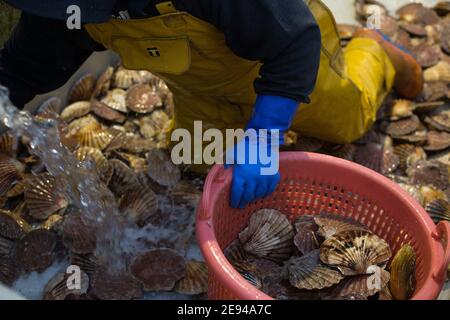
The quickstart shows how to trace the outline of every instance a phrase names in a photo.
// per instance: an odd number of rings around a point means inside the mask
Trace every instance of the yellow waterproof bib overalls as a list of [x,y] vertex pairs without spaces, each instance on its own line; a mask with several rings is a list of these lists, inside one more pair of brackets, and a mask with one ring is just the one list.
[[[161,77],[173,92],[175,104],[175,127],[193,130],[193,120],[202,120],[204,129],[211,128],[243,128],[251,115],[256,96],[253,85],[254,80],[259,76],[260,63],[256,61],[248,61],[237,56],[226,46],[224,34],[210,24],[184,12],[178,12],[170,1],[155,5],[161,15],[146,19],[119,20],[113,19],[108,22],[99,24],[90,24],[85,27],[93,39],[119,54],[125,67],[132,69],[145,69]],[[361,38],[352,40],[345,50],[341,50],[340,42],[334,18],[328,8],[320,0],[305,0],[319,25],[322,36],[322,45],[320,66],[317,83],[309,104],[302,104],[291,129],[304,135],[338,143],[350,142],[362,136],[375,121],[377,110],[394,83],[395,71],[393,66],[385,52],[374,40]]]

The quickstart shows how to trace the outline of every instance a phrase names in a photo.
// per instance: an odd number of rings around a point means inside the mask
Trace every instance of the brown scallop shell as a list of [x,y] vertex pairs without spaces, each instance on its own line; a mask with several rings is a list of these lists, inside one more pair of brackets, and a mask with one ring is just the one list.
[[119,123],[124,123],[126,120],[126,116],[120,112],[117,111],[111,108],[104,103],[97,100],[92,100],[91,103],[92,112],[100,118],[101,118],[108,121]]
[[49,216],[40,226],[40,228],[50,230],[59,230],[61,225],[62,225],[63,219],[63,217],[62,216],[58,214],[56,214]]
[[56,97],[50,97],[40,104],[40,105],[37,110],[36,114],[39,115],[43,115],[56,114],[60,114],[62,107],[62,102],[60,98]]
[[289,261],[286,264],[291,285],[299,289],[313,290],[318,289],[318,290],[330,287],[340,282],[345,277],[338,271],[330,268],[321,263],[319,256],[319,250],[314,250],[300,257],[291,257]]
[[142,289],[140,283],[130,275],[126,273],[113,274],[105,270],[97,270],[90,278],[91,285],[89,294],[98,299],[103,300],[124,300],[141,299],[143,295]]
[[433,127],[439,130],[444,131],[450,132],[450,109],[446,106],[444,106],[440,108],[431,113],[430,115],[425,118],[425,122],[429,124]]
[[424,77],[425,81],[429,82],[442,81],[446,82],[450,82],[450,63],[449,63],[445,61],[440,61],[439,63],[432,67],[424,71]]
[[127,105],[130,110],[137,113],[144,114],[152,112],[156,107],[162,107],[162,102],[157,92],[151,88],[148,84],[140,84],[132,87],[128,90],[126,100]]
[[138,185],[140,185],[139,181],[134,171],[121,161],[116,159],[112,159],[108,161],[110,165],[113,169],[113,173],[111,179],[109,183],[109,187],[114,194],[119,197],[125,194],[129,190],[134,188]]
[[136,185],[134,188],[128,189],[126,193],[121,197],[119,204],[119,209],[129,218],[133,221],[139,224],[144,222],[158,211],[158,201],[156,195],[150,188],[139,185]]
[[450,133],[444,132],[434,131],[434,130],[428,132],[428,139],[427,144],[423,148],[427,151],[440,151],[446,149],[450,147]]
[[87,132],[95,130],[98,130],[102,128],[100,123],[99,122],[96,118],[96,117],[91,114],[89,114],[85,116],[74,120],[69,124],[66,131],[68,136],[75,136],[77,133],[82,132]]
[[36,271],[41,272],[48,268],[53,262],[55,258],[54,250],[56,246],[57,240],[56,234],[51,231],[43,229],[37,229],[30,232],[18,241],[16,249],[16,255],[18,261],[25,271],[29,272],[32,271]]
[[435,223],[439,223],[441,221],[449,221],[450,223],[450,204],[447,200],[443,199],[436,199],[426,204],[425,209]]
[[255,265],[248,261],[243,260],[239,261],[233,261],[233,266],[244,279],[252,285],[258,289],[261,289],[263,285],[263,281],[262,280],[257,273],[257,270]]
[[108,167],[108,161],[104,155],[99,149],[91,147],[80,147],[75,153],[76,158],[80,161],[86,161],[90,160],[91,161],[95,164],[98,171],[102,171],[107,165]]
[[97,97],[105,95],[109,89],[111,85],[113,73],[114,73],[114,68],[110,66],[100,75],[100,76],[97,80],[94,87],[92,94],[92,98],[97,98]]
[[427,140],[427,132],[426,128],[421,130],[415,131],[414,133],[402,136],[396,136],[392,138],[398,142],[407,143],[422,144],[426,142]]
[[435,111],[442,107],[445,103],[442,101],[427,102],[429,101],[421,103],[415,103],[415,108],[414,112],[418,114],[419,113],[427,113]]
[[411,117],[415,108],[414,102],[413,102],[409,100],[400,99],[398,100],[394,100],[392,104],[390,106],[387,111],[387,115],[391,121],[398,121],[398,120]]
[[73,252],[69,252],[70,258],[70,264],[78,266],[82,270],[91,277],[93,275],[94,275],[97,270],[101,269],[98,264],[96,257],[92,254],[77,254]]
[[162,149],[153,149],[147,154],[148,168],[147,173],[148,177],[154,181],[158,184],[164,187],[173,187],[178,183],[181,178],[181,173],[179,167],[174,164],[171,159],[167,151]]
[[87,224],[83,219],[79,213],[75,212],[71,212],[64,220],[63,225],[62,236],[62,240],[65,247],[70,251],[77,254],[86,254],[91,253],[95,250],[96,246],[96,228],[92,226]]
[[25,166],[19,161],[13,158],[8,157],[0,154],[0,196],[5,195],[22,176],[25,170]]
[[45,285],[44,290],[43,300],[64,300],[70,295],[75,295],[79,296],[83,294],[86,294],[89,287],[89,279],[88,275],[84,272],[80,270],[80,280],[79,284],[80,288],[69,288],[68,283],[70,279],[71,274],[64,272],[56,274],[49,282]]
[[[1,236],[0,237],[0,257],[5,256],[11,256],[15,247],[15,242],[11,240],[5,238]],[[1,284],[1,279],[0,282]]]
[[429,8],[424,7],[422,3],[410,3],[401,7],[397,10],[397,14],[401,20],[412,23],[422,23],[426,25],[437,24],[439,21],[439,17],[435,11]]
[[424,161],[419,161],[411,166],[407,171],[411,184],[420,185],[431,185],[439,189],[444,190],[449,186],[449,175],[447,167],[438,162]]
[[380,266],[386,264],[392,255],[389,245],[386,241],[368,231],[360,230],[342,232],[326,240],[322,245],[320,249],[320,258],[323,263],[336,267],[345,275],[351,275],[366,274],[370,273],[369,267],[374,266]]
[[130,167],[137,173],[143,172],[147,171],[148,167],[146,159],[129,153],[121,152],[115,152],[114,151],[113,156],[115,156],[120,160],[127,164]]
[[413,115],[413,116],[396,121],[386,121],[381,124],[381,130],[390,136],[395,137],[407,135],[412,133],[418,129],[420,125],[420,121],[417,116]]
[[9,286],[11,286],[18,277],[19,279],[20,273],[20,268],[14,258],[9,257],[5,256],[0,256],[0,283]]
[[228,245],[224,251],[224,254],[227,259],[232,263],[234,263],[238,261],[244,261],[248,259],[250,255],[244,250],[239,240],[237,239],[236,239]]
[[426,43],[422,43],[411,47],[412,52],[414,53],[417,61],[423,68],[428,68],[433,66],[437,64],[441,59],[442,53],[440,45],[430,45]]
[[114,74],[113,79],[113,84],[116,88],[127,89],[131,87],[132,85],[144,82],[145,80],[140,72],[135,70],[129,70],[124,68],[120,66],[116,71]]
[[424,200],[423,202],[425,206],[429,203],[437,199],[440,199],[448,201],[448,198],[445,192],[441,190],[430,185],[420,186],[419,190]]
[[176,282],[183,278],[186,274],[186,261],[174,251],[170,249],[153,249],[137,257],[131,264],[130,269],[131,274],[142,283],[145,291],[171,291],[174,287]]
[[433,8],[439,16],[443,17],[447,16],[450,12],[450,2],[448,1],[439,1]]
[[442,23],[441,22],[442,29],[440,35],[440,41],[442,49],[444,50],[448,57],[449,54],[450,56],[450,21],[446,21]]
[[353,159],[356,163],[360,164],[377,172],[385,174],[391,173],[397,169],[400,163],[397,154],[396,156],[392,147],[385,147],[380,144],[370,143],[366,145],[359,147],[355,152]]
[[181,180],[170,192],[170,197],[174,202],[175,204],[188,207],[193,209],[197,208],[201,197],[201,193],[194,184],[187,180]]
[[286,259],[291,255],[293,247],[294,230],[291,224],[285,215],[276,210],[270,209],[262,209],[252,214],[248,225],[239,235],[239,239],[242,244],[245,251],[258,257],[276,261],[282,261]]
[[302,254],[306,254],[310,252],[319,248],[320,246],[320,242],[318,238],[318,230],[319,228],[315,221],[313,216],[301,216],[296,219],[295,224],[296,234],[294,238],[294,244],[297,248]]
[[18,140],[16,136],[12,135],[8,132],[6,132],[0,135],[0,153],[11,157],[15,157],[17,154],[18,144]]
[[106,96],[102,99],[101,98],[101,102],[105,104],[109,107],[113,109],[123,113],[127,113],[128,112],[126,100],[127,94],[125,90],[121,89],[114,89],[110,91],[109,90]]
[[404,22],[399,24],[401,28],[410,34],[417,37],[425,37],[427,36],[427,32],[424,26],[420,24],[410,23],[406,23]]
[[45,173],[38,176],[30,178],[27,183],[28,185],[25,191],[24,196],[25,202],[31,216],[37,219],[44,220],[55,213],[68,207],[68,198],[61,189],[61,185],[58,183],[56,178],[47,173]]
[[186,276],[182,279],[177,282],[175,286],[174,291],[181,294],[190,295],[196,295],[201,294],[207,292],[208,286],[208,268],[204,262],[199,262],[194,260],[186,262]]
[[67,106],[61,113],[61,117],[64,121],[69,122],[70,122],[75,119],[78,118],[82,117],[88,114],[91,110],[91,102],[89,101],[77,101]]
[[101,129],[96,130],[82,131],[78,132],[76,136],[80,146],[85,147],[91,147],[103,150],[113,141],[114,136],[107,130]]
[[361,230],[368,231],[367,227],[357,221],[350,218],[345,217],[334,214],[324,213],[320,213],[319,215],[314,217],[314,220],[318,227],[319,227],[318,232],[323,238],[328,239],[342,232]]
[[126,152],[128,152],[138,154],[149,152],[157,148],[157,143],[151,140],[152,139],[141,138],[137,136],[132,136],[134,137],[127,137],[125,138],[122,146],[120,147]]
[[68,94],[68,103],[71,104],[78,101],[85,101],[90,99],[94,88],[95,81],[94,77],[90,74],[87,74],[82,77],[73,85]]
[[409,245],[404,245],[397,253],[394,257],[390,265],[391,279],[390,277],[389,288],[392,295],[396,300],[406,300],[410,299],[413,294],[415,290],[416,285],[416,255],[414,249]]
[[400,144],[394,147],[394,153],[398,156],[400,163],[400,168],[405,170],[412,165],[417,162],[421,160],[426,160],[427,156],[423,148],[410,144]]
[[10,212],[1,210],[0,213],[0,236],[8,239],[15,240],[22,238],[25,234],[24,230],[14,217],[12,215]]

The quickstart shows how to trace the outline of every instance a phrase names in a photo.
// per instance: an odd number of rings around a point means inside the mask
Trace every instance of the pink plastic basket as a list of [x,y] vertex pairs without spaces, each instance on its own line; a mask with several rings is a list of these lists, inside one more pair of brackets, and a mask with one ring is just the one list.
[[280,160],[281,183],[275,193],[270,197],[252,204],[244,210],[232,209],[229,205],[229,195],[232,175],[230,170],[224,170],[222,166],[215,166],[211,171],[206,181],[203,195],[197,214],[197,238],[209,269],[209,282],[208,295],[209,299],[231,299],[254,300],[271,298],[248,283],[232,266],[222,252],[247,224],[251,213],[262,208],[274,208],[286,214],[291,221],[300,215],[314,215],[324,211],[354,218],[367,226],[373,232],[388,241],[394,253],[407,243],[413,246],[417,254],[416,289],[413,299],[419,300],[434,299],[438,296],[446,277],[447,266],[450,262],[450,224],[442,221],[437,227],[421,206],[401,188],[386,178],[366,168],[351,162],[323,155],[298,152],[294,153],[281,153]]

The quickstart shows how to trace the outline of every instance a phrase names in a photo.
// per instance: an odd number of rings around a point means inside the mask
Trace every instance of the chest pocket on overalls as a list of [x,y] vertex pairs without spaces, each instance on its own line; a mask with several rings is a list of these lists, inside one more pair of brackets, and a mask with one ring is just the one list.
[[125,37],[121,37],[117,36],[112,38],[112,49],[119,54],[125,67],[131,69],[144,69],[156,73],[163,73],[179,75],[184,73],[190,68],[191,60],[191,56],[189,40],[187,36],[169,37],[162,38],[152,37],[141,38]]

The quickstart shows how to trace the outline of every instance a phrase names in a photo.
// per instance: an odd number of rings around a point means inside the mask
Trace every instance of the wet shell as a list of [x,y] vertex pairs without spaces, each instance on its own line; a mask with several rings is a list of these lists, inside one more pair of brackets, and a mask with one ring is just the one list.
[[322,213],[318,216],[314,216],[314,220],[319,228],[318,231],[320,235],[326,239],[328,239],[342,232],[361,230],[369,231],[366,227],[358,222],[352,219],[341,216],[334,214]]
[[407,172],[410,179],[410,184],[423,185],[431,185],[439,189],[444,190],[448,188],[449,182],[449,175],[447,167],[438,162],[424,161],[419,161],[409,168],[408,168]]
[[0,256],[0,284],[4,284],[8,286],[11,286],[14,282],[20,275],[20,269],[15,260],[15,259],[8,257],[4,256]]
[[[56,274],[46,285],[44,288],[44,293],[43,300],[64,300],[70,295],[76,295],[78,296],[87,293],[89,286],[89,280],[88,275],[84,272],[80,270],[79,277],[80,281],[76,283],[72,283],[70,278],[71,274],[65,272]],[[74,270],[76,273],[77,271],[75,268]],[[73,287],[68,286],[72,285]]]
[[128,111],[126,105],[126,98],[127,94],[125,90],[119,89],[114,89],[110,91],[109,90],[106,96],[100,101],[105,104],[111,108],[118,111],[125,113]]
[[303,136],[298,136],[295,148],[296,151],[309,152],[316,152],[321,149],[324,145],[324,141],[315,138]]
[[40,226],[40,228],[50,230],[54,230],[59,229],[60,225],[61,226],[63,219],[63,217],[62,216],[58,214],[54,214],[47,218]]
[[120,123],[124,123],[126,120],[126,116],[123,114],[111,108],[105,104],[99,101],[95,100],[94,99],[91,103],[92,111],[94,114],[103,119],[113,122]]
[[[13,250],[15,246],[15,242],[11,240],[5,238],[1,236],[0,237],[0,257],[5,256],[10,256],[13,252]],[[0,281],[1,283],[1,279]]]
[[420,125],[420,119],[416,116],[411,116],[411,117],[391,122],[383,122],[381,126],[381,130],[390,136],[395,137],[407,135],[412,133],[418,129]]
[[78,254],[71,252],[70,253],[70,264],[73,265],[80,267],[80,269],[84,271],[90,277],[95,274],[99,267],[97,260],[93,254]]
[[51,215],[61,210],[65,209],[68,205],[68,197],[62,192],[61,187],[56,178],[47,173],[45,173],[38,176],[28,179],[28,185],[25,191],[24,196],[27,207],[31,216],[37,219],[43,220],[47,218]]
[[55,257],[54,252],[56,244],[56,234],[51,231],[43,229],[39,229],[31,231],[17,242],[16,253],[17,259],[26,272],[35,271],[41,272],[48,268],[53,262]]
[[408,135],[401,136],[397,136],[393,137],[393,139],[400,142],[409,143],[415,143],[419,144],[424,143],[427,141],[427,131],[426,129],[424,130],[420,130]]
[[108,161],[110,165],[113,169],[113,173],[109,185],[109,187],[114,194],[119,197],[129,191],[127,190],[134,189],[138,185],[140,185],[139,181],[134,171],[121,161],[116,159],[112,159]]
[[70,122],[74,119],[82,117],[88,114],[91,110],[91,103],[88,101],[79,101],[71,104],[64,109],[61,114],[61,118],[66,122]]
[[85,101],[90,99],[94,88],[95,81],[94,77],[90,74],[87,74],[81,78],[74,84],[69,92],[68,97],[68,103],[71,104],[78,101]]
[[156,195],[150,188],[139,185],[136,185],[136,187],[127,191],[121,199],[119,205],[119,209],[129,218],[133,221],[139,224],[145,221],[157,212],[158,208],[158,201]]
[[181,173],[179,167],[174,164],[171,159],[167,151],[162,149],[153,149],[147,154],[148,168],[147,173],[148,177],[154,181],[158,184],[164,187],[173,187],[178,183],[181,178]]
[[446,149],[450,147],[450,133],[445,132],[431,131],[429,132],[428,133],[428,139],[427,143],[424,147],[425,150],[430,151],[440,151]]
[[79,132],[76,136],[80,146],[85,147],[90,147],[99,149],[104,150],[112,141],[114,137],[109,131],[102,129],[96,130],[84,130]]
[[232,263],[234,263],[238,261],[243,261],[248,259],[249,258],[249,254],[244,250],[241,244],[238,239],[236,239],[224,250],[224,254],[227,259]]
[[314,250],[301,257],[293,257],[286,263],[288,272],[289,280],[291,285],[299,289],[303,289],[310,290],[327,288],[339,283],[344,277],[341,273],[326,266],[320,262],[319,255],[319,250]]
[[122,146],[121,147],[124,151],[137,154],[148,152],[154,150],[157,146],[157,144],[153,141],[149,139],[137,137],[138,136],[132,136],[134,137],[129,137],[125,138]]
[[144,82],[146,80],[142,76],[139,71],[133,70],[129,70],[122,67],[119,67],[115,73],[114,76],[114,86],[118,88],[127,89],[131,87],[132,85]]
[[432,186],[428,185],[429,186],[421,186],[419,190],[424,200],[425,207],[428,203],[433,201],[437,199],[448,200],[447,196],[446,195],[443,191],[436,188]]
[[435,199],[427,204],[425,208],[425,209],[435,223],[439,223],[441,221],[449,221],[450,223],[450,204],[447,200],[443,199]]
[[139,282],[130,275],[125,273],[116,274],[112,274],[104,270],[97,270],[90,279],[91,281],[90,295],[102,300],[124,300],[139,299],[143,297],[143,293]]
[[291,224],[285,215],[276,210],[268,209],[263,209],[254,213],[250,218],[249,225],[239,235],[239,239],[242,244],[245,251],[258,257],[276,261],[281,261],[285,260],[291,255],[293,247],[294,230]]
[[314,220],[314,216],[300,216],[295,222],[295,228],[297,232],[294,238],[294,244],[297,248],[302,254],[306,254],[310,252],[319,248],[320,244],[317,233],[318,231],[318,227]]
[[193,261],[189,261],[186,265],[186,276],[182,279],[177,282],[175,286],[174,291],[181,294],[192,295],[196,295],[201,294],[206,292],[208,287],[208,270],[206,264],[203,262]]
[[415,290],[416,259],[416,255],[414,249],[409,245],[404,245],[397,253],[393,259],[390,266],[391,277],[389,285],[390,292],[391,292],[393,297],[397,300],[405,300],[410,299],[413,294]]
[[22,238],[25,234],[25,232],[18,222],[14,218],[9,212],[1,210],[0,213],[0,236],[8,239],[15,240]]
[[375,235],[367,231],[360,230],[350,231],[342,232],[327,240],[323,243],[320,249],[320,257],[322,262],[329,265],[337,267],[344,275],[370,274],[370,266],[380,266],[387,263],[391,256],[391,251],[387,242]]
[[236,261],[232,264],[236,270],[245,280],[258,289],[262,288],[263,284],[262,280],[257,273],[257,270],[255,265],[248,261],[242,260],[240,261]]
[[169,291],[173,289],[177,281],[183,278],[186,274],[186,261],[174,251],[169,249],[154,249],[156,250],[151,250],[137,257],[130,266],[130,273],[142,283],[145,291]]
[[0,153],[11,157],[15,157],[17,153],[18,143],[18,139],[14,136],[7,132],[0,135]]
[[101,125],[97,119],[92,115],[90,114],[83,117],[77,119],[71,122],[68,126],[66,131],[68,136],[73,136],[80,132],[88,132],[93,130],[97,130],[101,129]]
[[201,196],[201,192],[190,182],[186,180],[181,180],[170,192],[170,197],[174,202],[175,204],[188,207],[188,208],[196,209],[200,201]]
[[101,151],[99,149],[90,147],[81,147],[76,151],[75,155],[79,161],[86,161],[90,160],[91,161],[95,164],[98,171],[99,172],[103,172],[109,166],[108,161]]
[[356,150],[353,158],[355,162],[360,164],[377,172],[385,174],[391,173],[397,169],[400,163],[398,156],[396,156],[392,147],[384,147],[380,144],[369,143],[369,144],[360,147]]
[[427,155],[423,149],[423,148],[415,146],[416,145],[406,144],[399,144],[401,145],[397,145],[394,149],[394,153],[399,157],[400,164],[400,168],[405,169],[411,166],[417,162],[421,160],[426,160],[427,156]]
[[425,118],[425,122],[429,124],[439,130],[444,131],[450,132],[450,110],[447,106],[443,106],[443,107],[437,110]]
[[73,212],[66,217],[63,223],[62,239],[65,247],[72,252],[79,254],[86,254],[91,253],[95,250],[96,246],[96,228],[89,225],[84,221],[80,214]]
[[112,67],[108,67],[98,79],[95,84],[95,86],[92,93],[92,97],[95,98],[102,96],[107,93],[110,87],[112,78],[114,72],[114,68]]
[[117,158],[125,163],[129,166],[137,173],[143,172],[147,171],[148,165],[147,166],[147,161],[146,159],[132,154],[121,152],[114,152],[113,155],[117,156]]
[[147,84],[140,84],[130,88],[127,94],[126,101],[128,108],[132,111],[137,113],[144,114],[152,112],[156,107],[162,106],[162,102],[156,91],[155,91]]
[[13,184],[19,180],[23,174],[25,170],[25,166],[17,160],[6,156],[0,155],[0,196],[4,195],[12,188]]
[[56,97],[51,97],[47,99],[38,107],[36,115],[37,114],[38,115],[59,114],[60,114],[62,107],[62,102],[60,98]]
[[450,63],[443,61],[440,62],[434,66],[424,71],[424,77],[425,81],[429,82],[438,81],[443,81],[450,82]]

